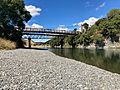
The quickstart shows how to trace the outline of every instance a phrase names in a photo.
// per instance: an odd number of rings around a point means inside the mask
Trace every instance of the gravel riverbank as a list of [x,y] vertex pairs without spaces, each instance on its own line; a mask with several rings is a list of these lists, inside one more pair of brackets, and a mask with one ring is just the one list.
[[46,50],[40,50],[19,49],[15,50],[5,51],[0,51],[0,90],[120,90],[120,75],[103,70],[96,67],[79,62],[78,62],[74,60],[61,57],[57,56],[54,54]]

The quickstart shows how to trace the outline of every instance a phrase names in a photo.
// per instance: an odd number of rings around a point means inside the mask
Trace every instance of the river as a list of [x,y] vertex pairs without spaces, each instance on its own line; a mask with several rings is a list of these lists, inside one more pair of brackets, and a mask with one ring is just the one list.
[[120,50],[118,49],[119,50],[113,49],[106,50],[98,49],[92,49],[94,50],[90,49],[81,49],[75,48],[77,49],[50,49],[50,51],[51,51],[57,55],[64,57],[65,57],[79,61],[84,62],[84,63],[98,67],[108,71],[120,74]]

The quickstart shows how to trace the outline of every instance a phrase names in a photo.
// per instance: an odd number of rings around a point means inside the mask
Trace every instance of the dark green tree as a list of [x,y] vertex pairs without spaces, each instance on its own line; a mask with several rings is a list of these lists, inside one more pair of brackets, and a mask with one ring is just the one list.
[[77,33],[77,28],[76,28],[72,31],[75,33]]
[[60,43],[61,41],[59,37],[56,37],[52,39],[49,41],[50,46],[53,48],[57,47],[55,46],[60,46]]
[[120,9],[112,9],[107,15],[108,20],[109,19],[112,19],[117,16],[120,15]]
[[23,45],[21,38],[22,38],[22,32],[25,27],[25,22],[28,22],[31,18],[31,16],[29,12],[25,9],[25,5],[23,0],[0,0],[0,37],[4,38],[9,39],[16,42],[18,47],[22,47]]
[[89,28],[89,24],[85,23],[82,25],[86,32]]
[[61,49],[63,49],[64,41],[64,37],[61,37],[60,41]]
[[72,46],[72,48],[75,48],[77,44],[75,36],[68,36],[67,39],[68,44]]
[[103,35],[99,33],[96,33],[96,35],[95,33],[93,37],[96,48],[100,48],[99,47],[103,48],[105,46],[104,39]]
[[119,32],[120,34],[120,9],[114,9],[112,10],[108,13],[106,18],[99,19],[93,26],[97,28],[93,28],[98,30],[95,32],[99,32],[97,31],[101,32],[101,33],[105,39],[106,39],[110,38],[111,42],[118,42],[119,40],[118,36],[117,35]]
[[84,46],[85,48],[91,44],[89,43],[92,43],[93,42],[92,37],[92,35],[91,37],[89,32],[88,34],[88,31],[85,33],[80,34],[80,36],[78,40],[79,44]]

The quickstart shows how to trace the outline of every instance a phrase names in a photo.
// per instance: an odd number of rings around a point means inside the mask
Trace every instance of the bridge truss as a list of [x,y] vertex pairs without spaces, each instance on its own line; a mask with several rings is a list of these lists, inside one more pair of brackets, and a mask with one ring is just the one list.
[[25,28],[23,32],[23,34],[22,38],[25,39],[31,38],[34,39],[50,39],[56,37],[54,36],[62,37],[68,35],[77,35],[78,33],[77,32],[62,30],[49,29],[39,28]]
[[61,30],[50,29],[38,28],[25,28],[22,34],[23,34],[22,38],[24,39],[28,39],[28,44],[30,49],[31,47],[31,39],[50,39],[56,37],[56,36],[62,38],[65,36],[70,35],[76,35],[80,32],[71,31]]

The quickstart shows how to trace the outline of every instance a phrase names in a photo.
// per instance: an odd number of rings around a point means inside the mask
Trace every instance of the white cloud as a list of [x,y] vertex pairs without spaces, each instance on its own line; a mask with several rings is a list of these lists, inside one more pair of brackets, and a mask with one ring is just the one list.
[[99,5],[96,9],[97,10],[98,10],[103,7],[104,7],[106,3],[104,1],[103,3]]
[[59,25],[57,28],[57,30],[63,30],[68,31],[68,28],[64,25]]
[[42,28],[44,27],[38,24],[34,24],[36,23],[32,24],[32,26],[30,27],[35,28]]
[[25,6],[26,10],[29,11],[32,16],[36,16],[41,14],[39,13],[43,10],[40,8],[38,8],[32,5],[28,5],[30,6]]
[[44,27],[38,24],[34,23],[31,25],[31,26],[26,23],[25,26],[26,24],[26,28],[42,28]]
[[89,24],[90,27],[91,25],[95,24],[96,20],[97,22],[99,18],[91,17],[87,20],[85,20],[82,22],[74,24],[72,25],[76,25],[80,26],[85,23]]
[[81,30],[81,25],[85,23],[89,24],[89,26],[93,26],[91,25],[95,24],[96,20],[97,22],[99,18],[91,17],[87,20],[85,20],[82,22],[76,23],[72,25],[75,26],[79,26],[80,27],[79,30]]

